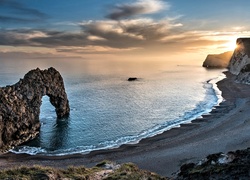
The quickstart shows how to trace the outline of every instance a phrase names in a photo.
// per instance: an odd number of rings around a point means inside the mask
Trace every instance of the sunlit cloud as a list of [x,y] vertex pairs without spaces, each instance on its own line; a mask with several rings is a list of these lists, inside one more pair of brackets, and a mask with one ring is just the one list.
[[88,40],[93,41],[100,41],[104,40],[105,42],[105,39],[97,36],[96,36],[91,35],[87,37]]
[[245,29],[245,27],[243,26],[235,26],[237,27],[233,27],[231,28],[235,31],[241,31]]

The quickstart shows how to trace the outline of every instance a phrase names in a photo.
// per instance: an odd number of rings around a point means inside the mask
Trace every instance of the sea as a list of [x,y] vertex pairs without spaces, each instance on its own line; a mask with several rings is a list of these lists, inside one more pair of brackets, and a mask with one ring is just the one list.
[[[223,69],[218,70],[214,69],[210,70],[201,67],[202,61],[133,61],[72,59],[72,60],[61,58],[51,60],[45,59],[12,60],[10,59],[0,59],[0,87],[14,84],[30,70],[36,68],[45,69],[51,67],[55,67],[62,75],[70,105],[70,117],[62,119],[57,119],[54,107],[51,105],[47,96],[43,96],[40,117],[41,127],[39,136],[35,139],[10,150],[10,152],[19,154],[24,153],[32,155],[42,154],[48,156],[58,156],[81,153],[86,154],[95,150],[116,148],[124,144],[132,144],[137,143],[142,139],[154,136],[170,129],[174,127],[178,127],[181,123],[188,123],[204,114],[209,114],[210,111],[223,100],[221,93],[215,83],[224,78]],[[128,77],[137,77],[137,81],[128,81]]]

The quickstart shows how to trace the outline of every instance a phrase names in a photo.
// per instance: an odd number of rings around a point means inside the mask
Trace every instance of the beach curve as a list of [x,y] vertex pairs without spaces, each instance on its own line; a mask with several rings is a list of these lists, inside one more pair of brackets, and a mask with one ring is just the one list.
[[13,167],[22,165],[26,165],[30,166],[35,164],[49,166],[65,168],[71,165],[83,165],[89,167],[105,159],[111,160],[119,163],[132,162],[138,165],[140,168],[152,171],[162,175],[170,177],[179,170],[181,164],[191,162],[197,162],[205,157],[209,154],[220,152],[226,152],[244,148],[250,147],[250,134],[248,133],[250,129],[250,121],[248,117],[248,111],[250,107],[250,99],[249,95],[250,85],[238,84],[234,82],[234,76],[227,72],[227,78],[224,79],[217,83],[218,87],[222,92],[222,96],[226,100],[216,107],[215,107],[209,115],[204,115],[203,118],[197,119],[188,124],[183,124],[178,128],[174,128],[159,135],[141,140],[138,144],[124,145],[115,149],[95,151],[85,155],[80,154],[63,156],[55,156],[51,157],[38,155],[34,156],[23,154],[19,154],[7,153],[0,156],[0,169]]

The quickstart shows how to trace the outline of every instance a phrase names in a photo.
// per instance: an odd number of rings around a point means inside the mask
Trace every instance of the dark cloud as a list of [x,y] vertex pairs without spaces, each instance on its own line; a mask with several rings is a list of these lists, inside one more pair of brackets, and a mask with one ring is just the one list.
[[118,20],[124,17],[128,17],[134,15],[139,14],[144,12],[144,8],[139,6],[125,5],[123,6],[117,6],[111,13],[106,16],[106,17],[114,20]]
[[102,40],[96,40],[92,42],[92,44],[97,45],[107,46],[115,48],[121,48],[136,47],[142,45],[142,40],[135,37],[136,36],[131,36],[121,31],[122,29],[116,23],[112,25],[113,24],[110,25],[109,23],[105,24],[105,22],[92,22],[94,23],[83,25],[82,24],[83,31],[89,35],[87,36],[94,36],[99,38]]
[[28,23],[39,22],[43,21],[48,18],[48,15],[37,10],[32,8],[27,7],[23,4],[19,2],[12,0],[0,0],[0,11],[2,7],[3,9],[4,7],[4,11],[2,10],[0,14],[0,22],[5,23]]
[[167,24],[159,22],[158,23],[150,22],[145,22],[141,21],[143,22],[139,22],[126,25],[127,24],[120,23],[121,26],[124,32],[135,35],[136,36],[142,37],[143,39],[148,40],[155,41],[167,36],[169,34],[169,30],[166,28],[169,28]]
[[1,30],[0,33],[0,45],[13,46],[19,46],[26,45],[30,45],[29,41],[26,41],[28,40],[22,37],[20,37],[20,34],[19,34],[15,31]]
[[120,4],[113,7],[111,11],[106,17],[113,20],[119,20],[128,17],[141,14],[147,14],[156,12],[162,9],[166,4],[159,0],[139,0],[139,1],[129,4]]
[[85,35],[80,33],[66,33],[62,32],[54,33],[56,32],[50,33],[51,32],[46,32],[47,37],[35,37],[30,39],[30,41],[38,46],[52,47],[65,46],[85,46],[90,43],[87,43],[88,40],[87,40]]
[[30,29],[27,29],[23,30],[0,30],[0,45],[19,46],[48,47],[69,46],[85,46],[84,42],[86,42],[86,37],[84,34],[80,33],[67,33],[58,31],[38,30]]
[[0,14],[0,22],[3,23],[28,23],[41,22],[41,19],[33,18],[27,19],[29,18],[21,18],[15,17],[5,16],[1,16]]

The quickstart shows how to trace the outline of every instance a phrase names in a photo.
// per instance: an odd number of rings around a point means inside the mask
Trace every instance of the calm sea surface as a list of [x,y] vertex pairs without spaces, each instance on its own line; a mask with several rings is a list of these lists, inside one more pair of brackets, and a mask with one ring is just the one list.
[[[216,89],[215,82],[223,78],[222,70],[207,70],[201,67],[199,63],[191,65],[187,62],[183,63],[153,62],[123,62],[111,61],[107,62],[103,61],[73,60],[37,60],[1,60],[0,73],[0,86],[10,85],[15,83],[21,78],[31,69],[38,67],[42,69],[52,66],[59,70],[65,81],[65,86],[70,104],[71,112],[69,119],[57,120],[54,108],[49,102],[49,98],[44,96],[41,109],[40,120],[42,125],[40,135],[34,140],[12,150],[12,152],[34,154],[40,153],[48,155],[61,155],[79,153],[87,153],[93,150],[100,149],[113,148],[126,143],[135,143],[144,138],[155,135],[164,131],[183,122],[188,122],[193,119],[211,111],[212,107],[217,104],[220,99],[220,92]],[[139,81],[128,82],[127,77],[138,77]]]

